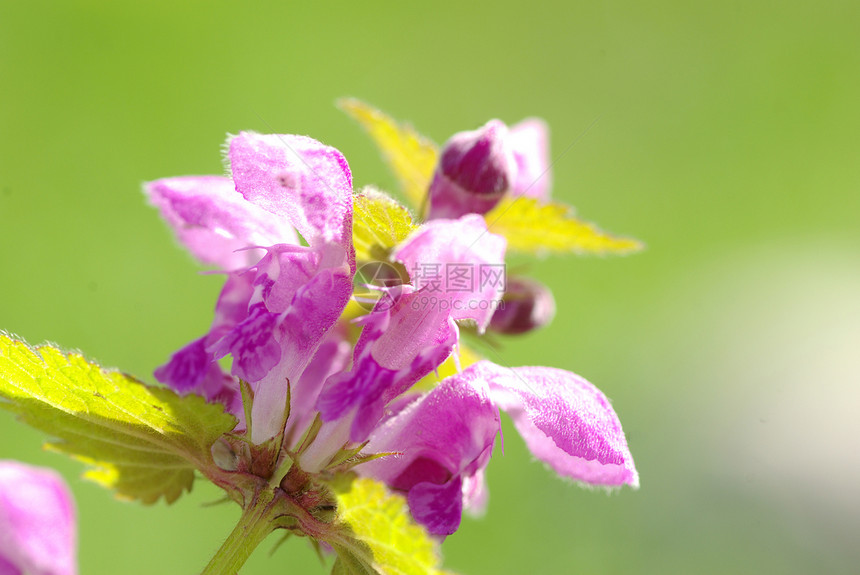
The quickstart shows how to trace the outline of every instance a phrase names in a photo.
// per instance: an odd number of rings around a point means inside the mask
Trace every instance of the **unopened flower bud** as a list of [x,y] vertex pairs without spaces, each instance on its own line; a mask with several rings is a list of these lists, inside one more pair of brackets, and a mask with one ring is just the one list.
[[516,179],[517,165],[509,142],[507,125],[498,120],[492,120],[478,130],[457,133],[445,144],[429,190],[429,219],[442,218],[457,218],[468,213],[484,214],[491,210],[510,189]]
[[501,302],[491,319],[489,329],[499,333],[510,334],[521,334],[542,327],[551,321],[555,313],[555,304],[551,291],[545,286],[536,281],[524,278],[510,278]]

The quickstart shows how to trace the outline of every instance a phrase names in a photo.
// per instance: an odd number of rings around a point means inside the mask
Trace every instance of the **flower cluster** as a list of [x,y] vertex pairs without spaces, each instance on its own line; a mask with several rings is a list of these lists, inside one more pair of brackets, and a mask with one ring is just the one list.
[[[227,276],[208,332],[179,350],[154,375],[179,393],[195,393],[222,404],[240,421],[234,431],[254,446],[271,445],[290,454],[292,464],[311,476],[342,468],[346,460],[357,474],[376,479],[405,494],[413,517],[433,534],[444,536],[457,531],[463,510],[480,510],[486,501],[485,471],[500,430],[500,409],[509,415],[534,455],[563,476],[596,486],[638,485],[638,477],[617,416],[602,392],[571,372],[545,367],[506,367],[473,358],[461,336],[467,331],[480,338],[487,330],[507,334],[523,333],[549,322],[555,310],[550,291],[533,280],[492,274],[504,269],[507,240],[489,229],[487,214],[506,198],[548,199],[547,130],[540,120],[527,120],[510,128],[495,119],[479,130],[455,134],[441,151],[418,218],[409,224],[409,233],[355,254],[354,227],[355,201],[401,208],[378,190],[354,193],[350,168],[340,151],[305,136],[241,133],[226,142],[230,176],[171,177],[146,184],[146,194],[191,253]],[[366,289],[356,269],[376,263],[396,270],[375,288],[373,305],[357,305],[355,293]],[[429,272],[455,268],[462,270],[451,288],[427,280]],[[260,469],[252,464],[234,463],[225,469]],[[454,361],[447,378],[433,375]],[[372,235],[385,236],[384,230],[369,230]]]

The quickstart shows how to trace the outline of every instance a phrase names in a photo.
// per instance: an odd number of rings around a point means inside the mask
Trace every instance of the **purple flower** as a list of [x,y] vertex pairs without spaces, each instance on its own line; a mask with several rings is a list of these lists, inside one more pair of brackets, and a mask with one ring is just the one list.
[[75,512],[73,500],[63,480],[53,471],[34,467],[11,461],[0,461],[0,575],[73,575],[77,574]]
[[548,155],[548,129],[542,120],[531,118],[509,128],[499,120],[492,120],[478,130],[457,133],[448,140],[443,148],[429,190],[428,219],[456,218],[469,213],[486,214],[508,193],[544,199],[548,197],[550,186]]
[[499,428],[499,408],[507,412],[534,455],[562,476],[588,484],[615,487],[626,484],[638,488],[638,476],[617,416],[605,396],[591,384],[573,373],[548,367],[505,368],[486,361],[482,361],[445,380],[435,389],[402,405],[372,433],[367,449],[373,452],[397,452],[402,455],[371,461],[358,468],[359,472],[385,481],[391,487],[406,492],[412,515],[434,534],[449,535],[458,529],[462,508],[480,509],[486,500],[482,474],[489,460]]
[[452,352],[458,341],[459,331],[456,321],[470,320],[482,331],[492,316],[494,301],[500,297],[502,284],[482,281],[478,278],[456,290],[435,285],[421,285],[417,270],[429,264],[443,266],[455,264],[473,272],[484,266],[502,266],[504,261],[505,239],[487,231],[483,218],[469,214],[458,220],[435,220],[424,225],[394,251],[393,258],[411,271],[417,289],[408,285],[388,290],[374,310],[364,321],[364,327],[356,345],[352,370],[332,375],[324,386],[317,406],[325,422],[351,417],[349,439],[357,443],[365,440],[382,417],[385,406],[442,363]]
[[[562,476],[593,485],[638,487],[638,477],[616,414],[600,390],[571,372],[545,367],[505,368],[483,360],[445,379],[431,390],[418,395],[409,390],[458,350],[461,324],[472,326],[479,336],[490,326],[504,333],[521,333],[550,321],[553,309],[552,295],[541,285],[521,279],[504,285],[505,239],[490,232],[483,216],[506,193],[545,198],[549,191],[546,125],[532,118],[510,128],[494,120],[478,131],[456,134],[446,146],[429,193],[431,218],[390,251],[390,261],[408,271],[409,283],[386,286],[371,312],[356,319],[360,335],[342,319],[352,293],[355,259],[352,243],[352,179],[346,161],[337,150],[300,136],[265,136],[243,133],[228,142],[232,178],[201,177],[160,180],[147,186],[147,193],[189,249],[204,262],[220,267],[227,275],[209,332],[178,351],[155,375],[181,393],[195,392],[225,404],[240,419],[239,432],[246,427],[238,380],[248,381],[254,393],[249,434],[255,444],[285,432],[285,446],[290,449],[318,415],[322,423],[306,446],[290,456],[304,472],[314,473],[343,464],[337,454],[367,442],[363,454],[397,453],[357,465],[356,471],[380,480],[406,494],[413,516],[433,533],[446,536],[457,530],[463,510],[480,510],[488,498],[483,476],[500,429],[500,408],[510,416],[532,453]],[[229,355],[233,361],[229,375],[221,370],[217,360]],[[496,310],[504,293],[509,309],[502,316]],[[289,387],[289,420],[284,421]]]
[[[155,371],[158,379],[180,392],[199,392],[211,400],[222,400],[236,416],[243,418],[236,377],[249,382],[255,395],[250,436],[258,444],[283,430],[288,384],[297,384],[351,296],[355,262],[352,244],[352,183],[348,163],[338,151],[304,136],[240,134],[227,142],[232,178],[188,177],[160,180],[146,186],[146,192],[175,230],[179,239],[201,260],[229,270],[228,279],[216,305],[216,318],[208,334],[177,352],[169,363]],[[215,360],[231,354],[233,378],[222,373]],[[308,245],[298,244],[299,235]]]

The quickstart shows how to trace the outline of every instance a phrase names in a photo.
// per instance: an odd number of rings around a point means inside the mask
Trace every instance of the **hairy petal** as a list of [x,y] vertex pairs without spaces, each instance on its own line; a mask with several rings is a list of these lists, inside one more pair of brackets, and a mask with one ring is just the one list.
[[[504,288],[504,271],[505,239],[488,231],[485,221],[481,216],[470,214],[455,220],[440,219],[427,222],[407,239],[393,254],[393,258],[402,263],[408,270],[416,287],[425,289],[426,303],[443,307],[455,319],[470,319],[476,322],[480,331],[485,328],[493,314],[494,303],[499,301]],[[427,273],[436,273],[436,282],[428,282]]]
[[516,178],[512,187],[512,195],[522,195],[543,200],[549,199],[552,182],[549,161],[549,130],[547,124],[540,118],[528,118],[511,127],[508,136],[513,155],[518,168]]
[[249,201],[272,213],[287,219],[313,248],[326,243],[337,243],[349,252],[350,263],[354,268],[354,254],[351,243],[352,223],[352,180],[349,166],[340,152],[308,137],[291,135],[262,135],[249,132],[243,132],[229,140],[229,156],[233,178],[237,190]]
[[0,572],[13,574],[20,573],[39,575],[73,575],[77,574],[75,510],[72,497],[60,476],[49,470],[37,468],[10,461],[0,461]]
[[488,382],[492,399],[502,409],[508,413],[534,455],[551,466],[560,475],[594,485],[619,486],[626,484],[638,488],[638,476],[619,420],[606,397],[592,384],[575,374],[559,369],[544,367],[505,368],[483,360],[468,369]]
[[260,250],[249,250],[245,248],[276,243],[297,243],[297,235],[289,222],[277,217],[248,201],[239,194],[230,178],[215,176],[189,176],[163,179],[148,183],[144,187],[145,194],[173,229],[179,241],[200,261],[227,270],[243,268],[260,258]]

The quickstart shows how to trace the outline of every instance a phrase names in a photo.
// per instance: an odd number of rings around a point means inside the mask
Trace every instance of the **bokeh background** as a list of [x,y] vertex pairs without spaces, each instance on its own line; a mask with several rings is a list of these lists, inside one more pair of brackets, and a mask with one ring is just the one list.
[[[560,314],[549,329],[505,344],[502,354],[507,365],[546,364],[577,371],[605,390],[621,417],[642,479],[642,490],[608,494],[567,484],[533,461],[510,425],[488,472],[492,500],[485,518],[469,520],[444,545],[447,566],[464,574],[583,573],[850,573],[860,560],[860,228],[860,5],[855,0],[709,3],[680,1],[349,3],[185,1],[135,3],[1,1],[0,9],[0,327],[36,343],[49,340],[145,378],[177,347],[206,330],[221,278],[201,275],[139,193],[142,181],[173,175],[223,173],[220,148],[226,133],[241,130],[309,134],[345,152],[358,185],[374,183],[391,190],[395,182],[362,131],[332,105],[340,96],[360,96],[438,141],[497,117],[512,123],[532,114],[544,117],[552,127],[554,194],[606,229],[643,239],[648,251],[625,258],[549,258],[528,268],[555,290]],[[40,450],[41,436],[0,413],[0,456],[53,466],[70,479],[79,503],[82,574],[183,574],[199,571],[239,516],[235,505],[202,507],[220,495],[202,482],[172,507],[127,505],[78,477],[82,465]],[[304,541],[292,540],[270,557],[271,537],[241,573],[325,573]]]

